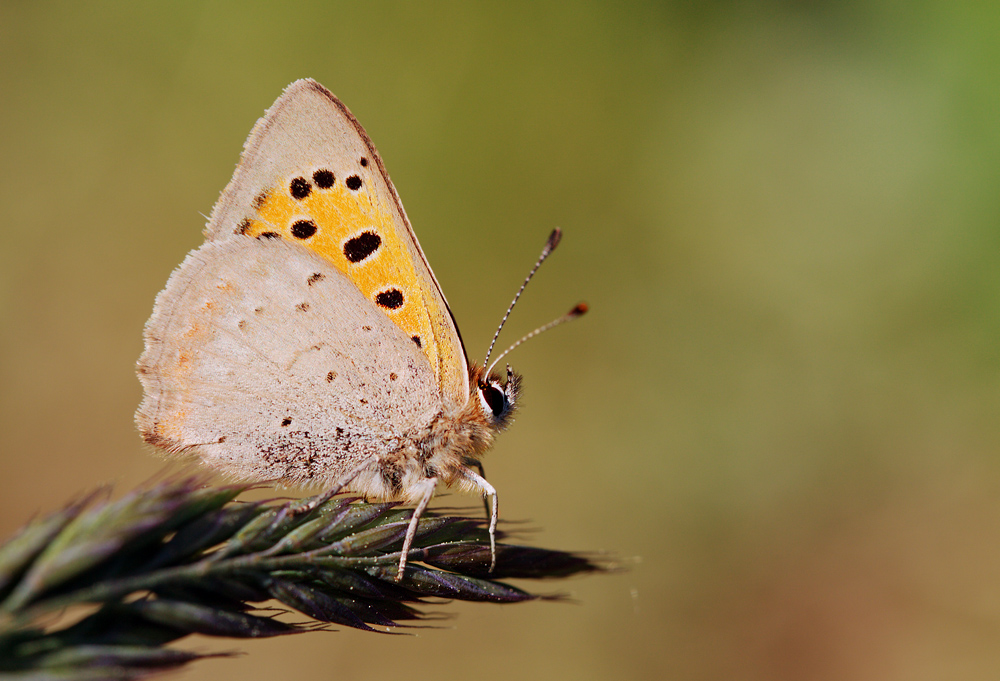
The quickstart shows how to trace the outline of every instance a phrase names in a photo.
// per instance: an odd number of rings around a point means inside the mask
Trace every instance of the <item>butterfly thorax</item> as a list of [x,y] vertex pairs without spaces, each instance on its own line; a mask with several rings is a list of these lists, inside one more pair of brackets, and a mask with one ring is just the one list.
[[441,411],[423,428],[406,436],[398,449],[382,456],[368,469],[360,473],[349,486],[351,490],[375,498],[417,502],[421,494],[421,482],[434,477],[444,484],[470,490],[475,489],[466,474],[492,445],[494,437],[511,422],[520,389],[521,376],[509,370],[505,384],[496,373],[485,378],[483,369],[474,365],[470,367],[470,396],[463,408],[451,413]]

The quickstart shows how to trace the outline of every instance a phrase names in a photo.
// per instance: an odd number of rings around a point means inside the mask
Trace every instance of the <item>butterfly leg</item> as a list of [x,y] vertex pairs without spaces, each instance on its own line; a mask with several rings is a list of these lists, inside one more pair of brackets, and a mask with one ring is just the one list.
[[492,506],[490,516],[489,534],[490,538],[491,556],[491,560],[489,572],[493,572],[496,565],[496,542],[495,537],[498,518],[498,499],[496,489],[481,475],[476,473],[468,468],[464,468],[463,473],[466,478],[478,486],[483,493],[484,497],[489,496],[492,498]]
[[402,580],[408,556],[419,524],[419,520],[429,503],[433,495],[437,481],[436,477],[426,478],[420,483],[425,488],[424,493],[414,511],[406,533],[401,551],[397,574],[394,581],[398,582]]
[[[473,466],[478,470],[479,476],[485,479],[485,471],[482,462],[478,460],[469,458],[464,461],[465,465]],[[483,498],[484,508],[487,516],[491,515],[490,501],[488,495],[484,493]]]
[[289,510],[295,515],[300,515],[309,513],[326,503],[331,499],[342,491],[362,472],[373,465],[374,460],[370,460],[362,463],[339,480],[336,484],[323,494],[309,499],[300,500],[289,505]]

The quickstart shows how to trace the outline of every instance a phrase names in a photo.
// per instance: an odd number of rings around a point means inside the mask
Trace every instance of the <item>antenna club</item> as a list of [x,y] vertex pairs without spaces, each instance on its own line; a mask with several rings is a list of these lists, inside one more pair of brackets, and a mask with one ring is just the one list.
[[556,248],[561,240],[562,236],[562,231],[558,227],[553,230],[549,236],[546,246],[546,250],[550,252]]
[[589,311],[589,307],[587,303],[581,302],[574,307],[568,314],[573,317],[577,317],[581,316]]

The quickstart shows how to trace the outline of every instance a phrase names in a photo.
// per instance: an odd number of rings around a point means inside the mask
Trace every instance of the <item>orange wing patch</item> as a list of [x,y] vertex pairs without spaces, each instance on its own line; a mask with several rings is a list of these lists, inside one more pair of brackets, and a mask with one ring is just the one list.
[[436,373],[439,369],[438,353],[430,319],[408,250],[401,240],[390,211],[380,206],[374,192],[368,191],[369,179],[356,174],[341,178],[330,168],[316,168],[310,173],[288,178],[283,184],[261,193],[253,203],[257,214],[241,221],[238,231],[248,236],[259,238],[282,238],[304,245],[337,267],[357,285],[358,289],[419,345]]

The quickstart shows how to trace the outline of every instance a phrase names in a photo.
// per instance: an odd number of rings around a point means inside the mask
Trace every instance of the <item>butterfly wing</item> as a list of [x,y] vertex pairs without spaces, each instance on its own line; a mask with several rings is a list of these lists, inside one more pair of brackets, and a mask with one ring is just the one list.
[[396,450],[404,435],[425,427],[443,408],[436,378],[420,349],[336,267],[310,251],[280,239],[264,240],[240,236],[205,244],[186,258],[161,292],[145,331],[146,349],[139,363],[139,375],[146,392],[136,418],[146,440],[175,453],[196,452],[209,466],[240,479],[335,482],[366,459]]
[[376,149],[357,120],[335,96],[313,80],[301,80],[290,85],[252,130],[233,178],[218,200],[205,233],[209,241],[225,240],[237,235],[282,239],[304,246],[333,264],[353,282],[369,304],[376,306],[422,350],[433,370],[447,409],[460,409],[469,397],[469,367],[459,332]]

